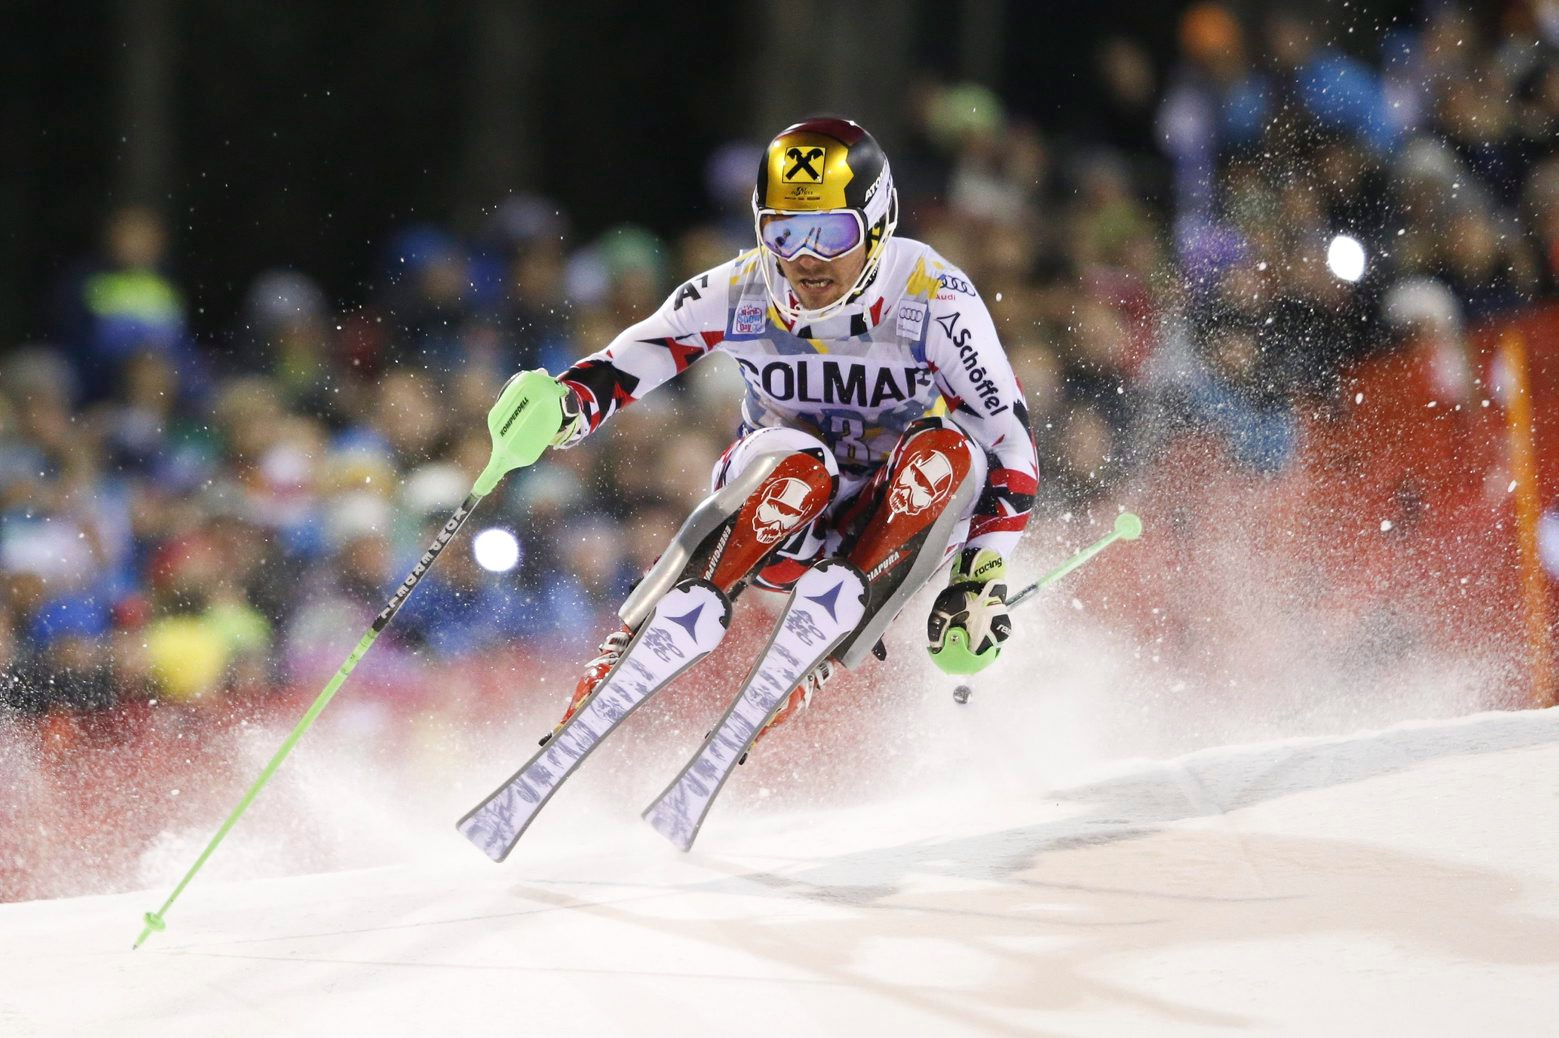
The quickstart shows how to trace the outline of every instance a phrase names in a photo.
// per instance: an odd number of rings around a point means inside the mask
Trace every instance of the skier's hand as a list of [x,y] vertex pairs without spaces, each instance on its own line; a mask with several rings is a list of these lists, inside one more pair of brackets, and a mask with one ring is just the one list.
[[963,549],[953,564],[949,584],[936,598],[927,623],[928,649],[934,662],[946,673],[954,675],[973,674],[983,669],[996,659],[1011,630],[1010,616],[1006,608],[1005,563],[1001,556],[991,549]]
[[580,411],[574,391],[558,382],[543,369],[519,372],[506,383],[487,418],[492,441],[492,454],[473,490],[484,497],[508,471],[533,464],[549,446],[560,444],[575,434],[580,418]]

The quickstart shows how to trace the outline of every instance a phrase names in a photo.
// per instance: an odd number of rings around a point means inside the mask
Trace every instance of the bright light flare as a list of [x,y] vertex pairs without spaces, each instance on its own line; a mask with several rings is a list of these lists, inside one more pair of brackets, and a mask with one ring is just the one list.
[[1334,275],[1340,279],[1351,283],[1356,282],[1362,277],[1366,266],[1366,255],[1363,245],[1356,239],[1348,235],[1340,234],[1333,238],[1329,244],[1327,252],[1327,266]]
[[506,572],[513,569],[518,563],[520,555],[520,546],[514,534],[508,530],[500,528],[490,528],[480,532],[474,539],[472,545],[473,554],[479,566],[490,572]]

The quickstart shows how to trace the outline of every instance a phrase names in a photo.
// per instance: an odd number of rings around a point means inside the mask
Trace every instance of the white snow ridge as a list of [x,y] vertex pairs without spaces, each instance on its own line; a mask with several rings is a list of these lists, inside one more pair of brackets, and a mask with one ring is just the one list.
[[689,856],[675,852],[626,808],[609,846],[543,836],[495,867],[448,828],[449,853],[414,865],[286,879],[195,883],[169,916],[169,930],[131,954],[141,915],[167,891],[0,906],[0,1032],[7,1036],[538,1035],[1231,1035],[1550,1035],[1559,1016],[1559,798],[1559,711],[1407,724],[1376,733],[1213,749],[1164,762],[1134,762],[1045,794],[945,789],[942,797],[792,814],[725,812]]

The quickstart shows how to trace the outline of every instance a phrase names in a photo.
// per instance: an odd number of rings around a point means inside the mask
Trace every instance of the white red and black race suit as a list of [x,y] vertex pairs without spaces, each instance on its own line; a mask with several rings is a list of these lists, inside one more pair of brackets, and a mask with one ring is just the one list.
[[876,276],[847,306],[816,324],[792,327],[770,303],[760,267],[765,255],[756,248],[681,285],[651,317],[626,329],[605,348],[579,361],[557,377],[578,393],[585,419],[573,442],[598,428],[602,421],[711,352],[723,351],[736,360],[747,385],[738,440],[760,429],[780,427],[804,431],[824,443],[837,463],[841,492],[835,508],[866,484],[869,475],[886,461],[910,423],[932,412],[941,398],[954,423],[985,451],[984,484],[970,517],[966,545],[991,548],[1009,557],[1027,521],[1037,484],[1036,455],[1023,394],[1000,343],[990,313],[965,275],[922,242],[891,238]]

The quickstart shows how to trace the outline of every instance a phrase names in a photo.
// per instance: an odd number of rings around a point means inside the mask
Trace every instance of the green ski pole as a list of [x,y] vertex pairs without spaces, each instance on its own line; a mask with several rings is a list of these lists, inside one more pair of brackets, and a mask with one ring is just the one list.
[[521,372],[507,383],[487,418],[493,445],[490,458],[469,494],[451,516],[340,667],[295,726],[163,904],[144,916],[144,927],[132,948],[139,948],[153,932],[164,931],[167,912],[218,847],[324,709],[451,540],[455,537],[476,506],[508,472],[534,463],[558,433],[562,412],[561,401],[568,390],[554,381],[544,370]]
[[[1119,540],[1137,540],[1141,535],[1143,527],[1140,518],[1132,512],[1123,512],[1117,516],[1111,532],[1091,545],[1081,550],[1039,579],[1021,589],[1008,600],[1007,604],[1010,609],[1081,566],[1109,546]],[[960,684],[953,691],[954,700],[961,704],[968,703],[972,690],[968,684]]]

